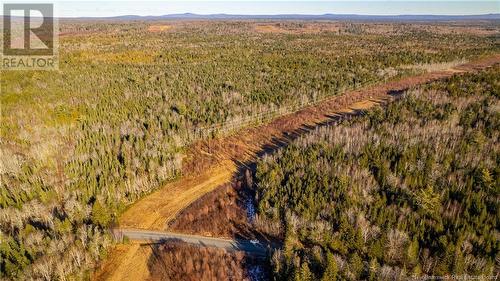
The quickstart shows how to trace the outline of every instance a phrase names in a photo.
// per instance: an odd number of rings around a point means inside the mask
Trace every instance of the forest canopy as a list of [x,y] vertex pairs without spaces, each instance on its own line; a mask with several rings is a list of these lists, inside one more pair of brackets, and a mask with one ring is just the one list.
[[275,280],[396,280],[411,276],[444,276],[451,275],[498,276],[500,189],[500,65],[479,73],[454,76],[446,80],[407,91],[395,102],[361,116],[319,129],[294,141],[291,145],[259,161],[255,175],[259,217],[271,224],[282,225],[284,244],[283,249],[275,252],[271,261]]
[[[494,22],[446,25],[442,24],[315,22],[199,21],[195,22],[87,21],[67,19],[60,22],[59,71],[1,72],[1,105],[0,142],[2,157],[0,172],[0,278],[23,280],[30,279],[58,280],[85,279],[112,244],[107,229],[128,205],[180,175],[186,147],[200,139],[231,133],[245,125],[263,123],[262,114],[278,113],[365,85],[441,69],[498,52],[498,24]],[[496,131],[489,124],[495,121],[487,114],[475,115],[481,104],[465,108],[461,125],[470,127],[474,133],[467,137],[485,145]],[[438,105],[435,113],[431,103],[416,101],[429,120],[453,116],[458,111],[452,106]],[[317,217],[318,208],[300,201],[293,208],[311,219]],[[435,185],[430,186],[421,204],[434,206],[433,194],[439,191]],[[406,179],[411,187],[425,181],[416,175]],[[334,182],[341,191],[350,184],[348,179],[340,179]],[[417,146],[407,157],[412,159],[426,147]],[[484,173],[495,179],[495,170],[485,164]],[[200,128],[213,127],[217,129],[201,135]],[[484,123],[487,128],[479,133],[475,128]],[[470,209],[469,215],[475,216],[478,209]],[[151,29],[151,24],[169,27]],[[334,181],[323,174],[321,180]],[[277,210],[275,216],[281,216],[284,211]],[[479,32],[462,32],[471,28]],[[456,84],[457,92],[463,84]]]

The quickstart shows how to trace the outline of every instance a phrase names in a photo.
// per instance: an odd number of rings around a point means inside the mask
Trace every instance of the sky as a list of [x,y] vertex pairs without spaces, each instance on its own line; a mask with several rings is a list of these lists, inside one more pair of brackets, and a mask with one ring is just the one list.
[[[144,16],[186,13],[207,14],[226,13],[224,14],[260,15],[283,14],[311,14],[315,15],[328,13],[336,14],[385,15],[400,15],[404,14],[421,15],[471,15],[495,13],[500,13],[500,0],[472,1],[457,1],[443,0],[439,1],[425,0],[415,0],[411,1],[391,0],[382,1],[372,0],[357,1],[353,0],[347,1],[292,1],[278,0],[243,1],[239,0],[227,1],[211,1],[205,0],[197,1],[123,1],[56,1],[56,16],[63,17],[104,17],[126,15],[139,15]],[[21,1],[13,0],[8,2],[17,2]],[[51,2],[50,0],[40,2]]]

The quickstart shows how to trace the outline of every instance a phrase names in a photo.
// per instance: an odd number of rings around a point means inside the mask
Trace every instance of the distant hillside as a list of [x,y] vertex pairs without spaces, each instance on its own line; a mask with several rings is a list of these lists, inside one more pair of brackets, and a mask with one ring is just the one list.
[[147,16],[127,15],[105,18],[79,18],[82,19],[103,19],[126,20],[151,20],[174,19],[215,19],[219,20],[230,19],[271,19],[276,20],[280,19],[289,20],[345,20],[368,21],[450,21],[473,20],[500,20],[500,14],[468,15],[459,15],[455,16],[445,15],[405,15],[387,16],[367,15],[345,14],[333,14],[313,15],[291,14],[263,15],[244,15],[222,14],[213,14],[205,15],[189,13],[182,14],[173,14],[158,16]]

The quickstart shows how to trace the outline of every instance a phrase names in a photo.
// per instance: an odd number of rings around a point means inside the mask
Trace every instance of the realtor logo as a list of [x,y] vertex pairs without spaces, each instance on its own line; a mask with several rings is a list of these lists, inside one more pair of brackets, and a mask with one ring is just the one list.
[[54,16],[54,5],[49,3],[5,3],[3,6],[3,39],[2,70],[24,70],[57,69],[57,38],[56,19]]

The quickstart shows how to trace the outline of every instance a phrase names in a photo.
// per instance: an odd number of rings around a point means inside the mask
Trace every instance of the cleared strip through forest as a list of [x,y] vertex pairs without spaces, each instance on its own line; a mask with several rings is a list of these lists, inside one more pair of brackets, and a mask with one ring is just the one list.
[[[318,96],[316,98],[307,101],[300,99],[286,106],[276,108],[276,109],[250,115],[235,121],[231,120],[224,122],[203,127],[196,128],[193,134],[197,140],[202,140],[215,134],[219,136],[226,136],[244,128],[266,123],[278,117],[292,114],[304,108],[313,106],[333,97],[338,96],[347,92],[352,91],[387,82],[387,78],[383,78],[381,79],[369,79],[363,82],[355,83],[351,86],[347,86],[339,90],[339,91]],[[462,60],[446,63],[439,63],[433,65],[436,70],[449,70],[456,66],[467,63],[467,61]],[[408,65],[408,69],[414,68],[424,70],[431,67],[430,65]]]
[[[410,88],[433,81],[449,77],[458,72],[473,72],[500,63],[500,55],[495,55],[472,62],[460,65],[448,70],[424,73],[420,75],[378,85],[370,86],[327,99],[321,102],[288,115],[279,117],[267,124],[242,130],[235,134],[222,138],[200,141],[191,146],[184,161],[181,178],[166,185],[162,188],[138,201],[125,211],[119,219],[119,228],[131,228],[147,230],[165,230],[168,224],[180,211],[205,194],[225,183],[230,182],[239,170],[243,170],[259,156],[282,145],[287,143],[296,136],[311,130],[319,125],[337,120],[341,116],[354,115],[367,110],[375,106],[388,102],[394,98],[394,94],[400,93]],[[95,280],[146,280],[149,275],[147,264],[151,251],[148,247],[142,248],[135,243],[125,245],[118,245],[94,276]]]

